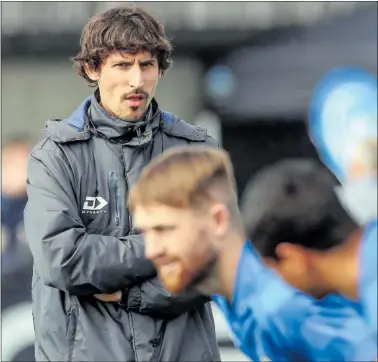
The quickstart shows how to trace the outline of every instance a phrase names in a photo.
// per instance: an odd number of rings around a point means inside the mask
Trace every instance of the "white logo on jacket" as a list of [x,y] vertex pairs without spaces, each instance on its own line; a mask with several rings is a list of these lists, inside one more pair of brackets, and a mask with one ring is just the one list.
[[107,213],[103,209],[108,203],[105,199],[99,196],[97,197],[91,197],[87,196],[83,206],[83,208],[82,212],[85,213],[95,214],[98,213]]

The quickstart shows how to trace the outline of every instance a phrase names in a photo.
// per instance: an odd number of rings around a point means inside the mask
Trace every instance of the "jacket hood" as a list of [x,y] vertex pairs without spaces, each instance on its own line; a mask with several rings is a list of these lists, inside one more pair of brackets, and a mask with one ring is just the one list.
[[61,143],[69,142],[74,141],[85,140],[90,138],[92,134],[89,130],[86,124],[87,113],[90,106],[92,97],[87,97],[78,107],[68,118],[64,119],[60,119],[48,120],[46,123],[45,133],[47,138],[49,138],[56,142]]
[[142,134],[144,134],[147,128],[152,132],[158,128],[160,121],[160,111],[157,103],[153,98],[147,110],[141,119],[136,121],[126,121],[118,118],[108,113],[100,104],[97,99],[98,99],[96,92],[91,101],[88,111],[88,120],[91,131],[97,136],[110,140],[114,139],[128,142],[132,139],[136,138],[140,138]]

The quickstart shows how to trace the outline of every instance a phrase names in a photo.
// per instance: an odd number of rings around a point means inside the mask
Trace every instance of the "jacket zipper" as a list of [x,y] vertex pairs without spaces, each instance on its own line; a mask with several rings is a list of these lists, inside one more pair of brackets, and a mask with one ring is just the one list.
[[73,305],[69,313],[68,312],[69,323],[67,333],[67,361],[72,361],[73,356],[76,332],[77,327],[78,311],[76,305]]
[[117,195],[118,191],[118,185],[116,173],[113,170],[110,175],[111,183],[111,188],[113,192],[114,197],[115,213],[116,213],[115,220],[117,226],[119,225],[119,221],[120,217],[119,218],[118,199]]
[[[138,357],[135,342],[135,334],[133,321],[132,316],[132,312],[126,309],[126,311],[130,325],[130,331],[132,340],[131,342],[133,350],[135,362],[138,362]],[[128,207],[127,208],[126,212],[127,211],[129,223],[129,230],[132,230],[132,220],[130,211]],[[129,181],[126,174],[125,173],[125,178],[127,190],[129,193],[130,188]],[[127,166],[123,151],[123,147],[122,150],[122,157],[125,169],[127,168]]]
[[131,312],[130,311],[126,311],[128,315],[129,323],[130,323],[131,331],[132,340],[131,342],[133,350],[134,356],[134,358],[135,362],[137,362],[139,361],[138,358],[136,346],[135,341],[135,337],[134,326]]
[[137,136],[139,139],[141,136],[141,131],[140,127],[136,127],[135,132],[136,130]]
[[[128,215],[129,226],[129,230],[132,230],[132,219],[130,210],[127,205],[126,207],[126,211]],[[126,174],[125,175],[125,179],[127,188],[127,192],[131,191],[130,190],[130,186],[129,181]],[[122,151],[123,161],[125,169],[126,169],[127,166],[123,151],[122,149]]]

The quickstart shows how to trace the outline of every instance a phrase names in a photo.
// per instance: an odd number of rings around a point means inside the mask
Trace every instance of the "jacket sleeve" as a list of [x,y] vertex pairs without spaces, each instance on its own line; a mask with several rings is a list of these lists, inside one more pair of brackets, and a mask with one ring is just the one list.
[[201,294],[195,290],[175,295],[173,295],[165,290],[158,277],[155,277],[143,282],[141,285],[135,285],[129,290],[128,297],[128,309],[133,310],[141,314],[145,314],[155,318],[171,319],[179,316],[184,313],[188,312],[203,305],[212,299]]
[[[170,319],[178,317],[182,314],[198,308],[211,300],[211,298],[202,294],[194,290],[176,295],[178,294],[173,295],[165,290],[158,277],[154,277],[141,283],[142,284],[135,285],[127,291],[128,295],[127,302],[127,308],[141,314],[145,314],[155,318]],[[211,137],[207,135],[205,140],[205,144],[210,147],[214,147],[219,148],[219,143]]]
[[112,293],[130,286],[135,283],[139,283],[156,275],[156,271],[152,263],[144,257],[144,241],[140,235],[120,238],[86,233],[86,229],[81,220],[75,199],[74,191],[71,182],[69,167],[60,154],[51,150],[38,149],[33,151],[28,164],[27,186],[28,200],[24,213],[24,220],[27,239],[34,259],[34,265],[40,277],[46,285],[68,292],[74,295],[87,295],[99,293]]

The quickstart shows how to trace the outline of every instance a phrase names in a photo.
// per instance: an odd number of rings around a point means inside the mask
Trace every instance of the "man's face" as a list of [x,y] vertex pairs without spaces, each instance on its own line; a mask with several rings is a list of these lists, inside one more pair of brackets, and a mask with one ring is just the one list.
[[100,93],[101,100],[101,104],[107,112],[114,116],[123,120],[132,121],[137,121],[142,118],[154,96],[161,73],[159,69],[157,58],[146,52],[142,52],[135,54],[117,52],[111,54],[106,58],[98,71],[87,70],[88,75],[92,80],[97,81]]
[[355,150],[350,155],[350,161],[349,166],[347,170],[347,179],[351,181],[371,176],[376,176],[377,172],[377,139],[372,137],[366,139],[356,146]]
[[153,261],[158,271],[160,277],[167,290],[174,293],[181,292],[202,282],[208,277],[216,262],[218,253],[214,244],[214,232],[211,228],[210,216],[203,212],[197,210],[187,209],[180,209],[158,204],[154,204],[146,207],[140,206],[135,208],[134,213],[134,219],[136,227],[141,230],[145,238],[146,244],[146,256]]
[[300,246],[287,243],[283,243],[278,246],[276,252],[280,259],[277,260],[269,258],[264,258],[265,263],[276,271],[284,279],[292,286],[306,293],[315,297],[320,298],[326,294],[322,285],[321,279],[317,276],[315,268],[312,266],[311,255],[306,249]]

